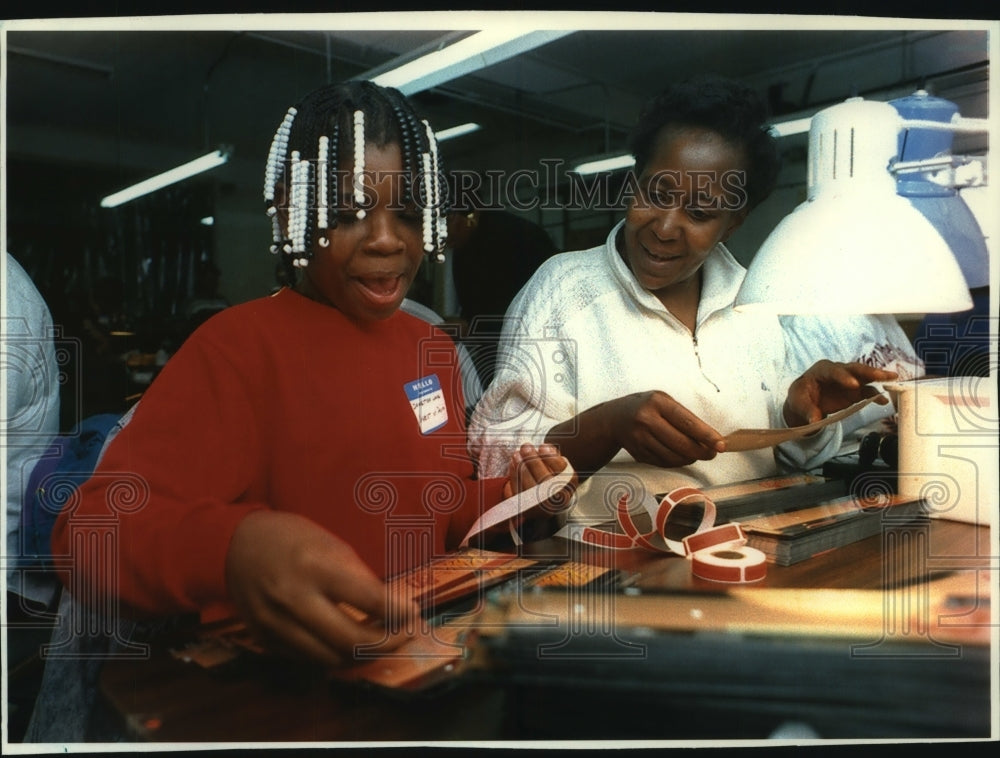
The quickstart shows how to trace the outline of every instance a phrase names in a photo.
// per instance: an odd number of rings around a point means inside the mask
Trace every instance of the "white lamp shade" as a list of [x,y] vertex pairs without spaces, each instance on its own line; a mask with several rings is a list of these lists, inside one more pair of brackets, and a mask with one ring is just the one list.
[[735,301],[737,309],[784,314],[946,313],[971,309],[972,303],[961,269],[944,238],[908,200],[896,194],[896,182],[887,167],[896,154],[897,135],[904,121],[890,104],[854,98],[816,114],[810,129],[808,173],[808,200],[783,219],[757,252]]
[[820,197],[802,204],[778,225],[755,256],[736,300],[736,308],[783,314],[942,313],[968,310],[973,306],[961,269],[942,237],[924,216],[892,191],[889,195],[865,193]]

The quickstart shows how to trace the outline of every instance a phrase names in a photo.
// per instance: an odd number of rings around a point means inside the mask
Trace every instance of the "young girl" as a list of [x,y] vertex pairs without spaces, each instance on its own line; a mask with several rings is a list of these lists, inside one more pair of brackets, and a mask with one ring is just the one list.
[[[454,547],[485,508],[565,468],[553,447],[525,447],[513,460],[509,479],[476,480],[467,454],[460,375],[454,346],[447,335],[398,309],[424,257],[440,255],[445,241],[444,207],[434,134],[399,92],[361,81],[317,89],[288,112],[275,135],[267,165],[264,196],[274,227],[274,251],[298,273],[296,284],[271,296],[226,309],[199,328],[164,368],[80,495],[80,503],[62,513],[52,538],[55,553],[73,556],[71,587],[112,594],[132,613],[151,615],[237,611],[268,647],[332,664],[346,660],[354,647],[386,640],[386,626],[359,622],[340,605],[345,602],[375,618],[405,620],[418,611],[408,602],[388,597],[383,579]],[[74,549],[91,518],[111,514],[118,518],[113,542],[97,557]],[[118,487],[132,486],[134,501],[117,509]]]

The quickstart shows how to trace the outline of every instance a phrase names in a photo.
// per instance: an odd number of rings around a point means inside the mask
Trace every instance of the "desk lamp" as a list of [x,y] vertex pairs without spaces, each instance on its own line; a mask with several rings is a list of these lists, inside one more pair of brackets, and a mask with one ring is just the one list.
[[900,134],[906,129],[985,131],[985,126],[972,119],[906,121],[892,104],[854,97],[817,113],[810,122],[807,176],[807,200],[781,221],[754,257],[736,300],[737,310],[756,310],[782,314],[874,314],[949,313],[971,309],[972,303],[965,278],[947,239],[909,199],[898,194],[893,167],[898,161]]
[[[971,309],[970,289],[989,283],[989,260],[984,234],[956,188],[964,182],[982,183],[984,171],[976,175],[973,162],[950,156],[952,132],[986,132],[986,121],[959,118],[956,106],[919,92],[890,104],[853,98],[820,112],[810,121],[807,200],[780,222],[754,258],[736,300],[736,308],[783,314],[885,314],[952,313]],[[995,381],[961,376],[890,385],[898,415],[898,489],[901,495],[925,499],[933,516],[989,524],[997,490],[996,444],[998,425]]]

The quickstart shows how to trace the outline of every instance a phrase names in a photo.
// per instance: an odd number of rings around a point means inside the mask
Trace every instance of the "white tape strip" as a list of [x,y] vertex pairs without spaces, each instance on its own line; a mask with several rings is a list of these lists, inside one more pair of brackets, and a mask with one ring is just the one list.
[[726,452],[735,452],[759,449],[776,446],[784,442],[805,437],[829,425],[839,421],[859,411],[878,397],[878,393],[855,403],[847,408],[829,415],[817,422],[811,424],[788,428],[772,429],[741,429],[733,432],[725,437]]
[[[506,521],[510,521],[510,531],[516,545],[521,543],[513,521],[518,515],[524,515],[563,492],[575,473],[571,465],[567,464],[566,468],[558,474],[528,489],[502,501],[484,512],[474,524],[461,542],[461,547],[466,547],[471,539],[478,534]],[[570,499],[566,496],[567,507]]]

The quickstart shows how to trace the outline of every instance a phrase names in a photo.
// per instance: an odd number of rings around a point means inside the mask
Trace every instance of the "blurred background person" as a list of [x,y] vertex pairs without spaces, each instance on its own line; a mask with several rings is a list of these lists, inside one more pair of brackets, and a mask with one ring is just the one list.
[[30,569],[22,520],[28,482],[32,472],[59,432],[60,400],[59,367],[56,356],[53,325],[50,310],[30,277],[10,253],[5,253],[4,294],[2,317],[2,361],[6,399],[2,438],[6,458],[5,499],[6,606],[4,619],[6,692],[7,696],[6,731],[11,740],[19,739],[26,727],[41,677],[39,650],[51,635],[51,627],[41,615],[54,604],[59,584],[53,574]]
[[22,574],[15,566],[17,556],[22,555],[21,516],[27,482],[34,467],[59,431],[59,368],[56,360],[53,325],[49,308],[27,273],[8,252],[6,256],[3,322],[3,368],[6,396],[3,442],[6,456],[6,488],[5,492],[7,575],[7,590],[46,604],[52,599],[50,586],[33,587],[33,574]]
[[452,189],[453,206],[448,218],[448,244],[450,251],[453,281],[461,318],[465,326],[465,342],[475,364],[484,388],[488,386],[494,374],[498,341],[504,316],[513,298],[542,263],[559,250],[543,228],[530,220],[503,209],[478,207],[473,193],[459,193]]

